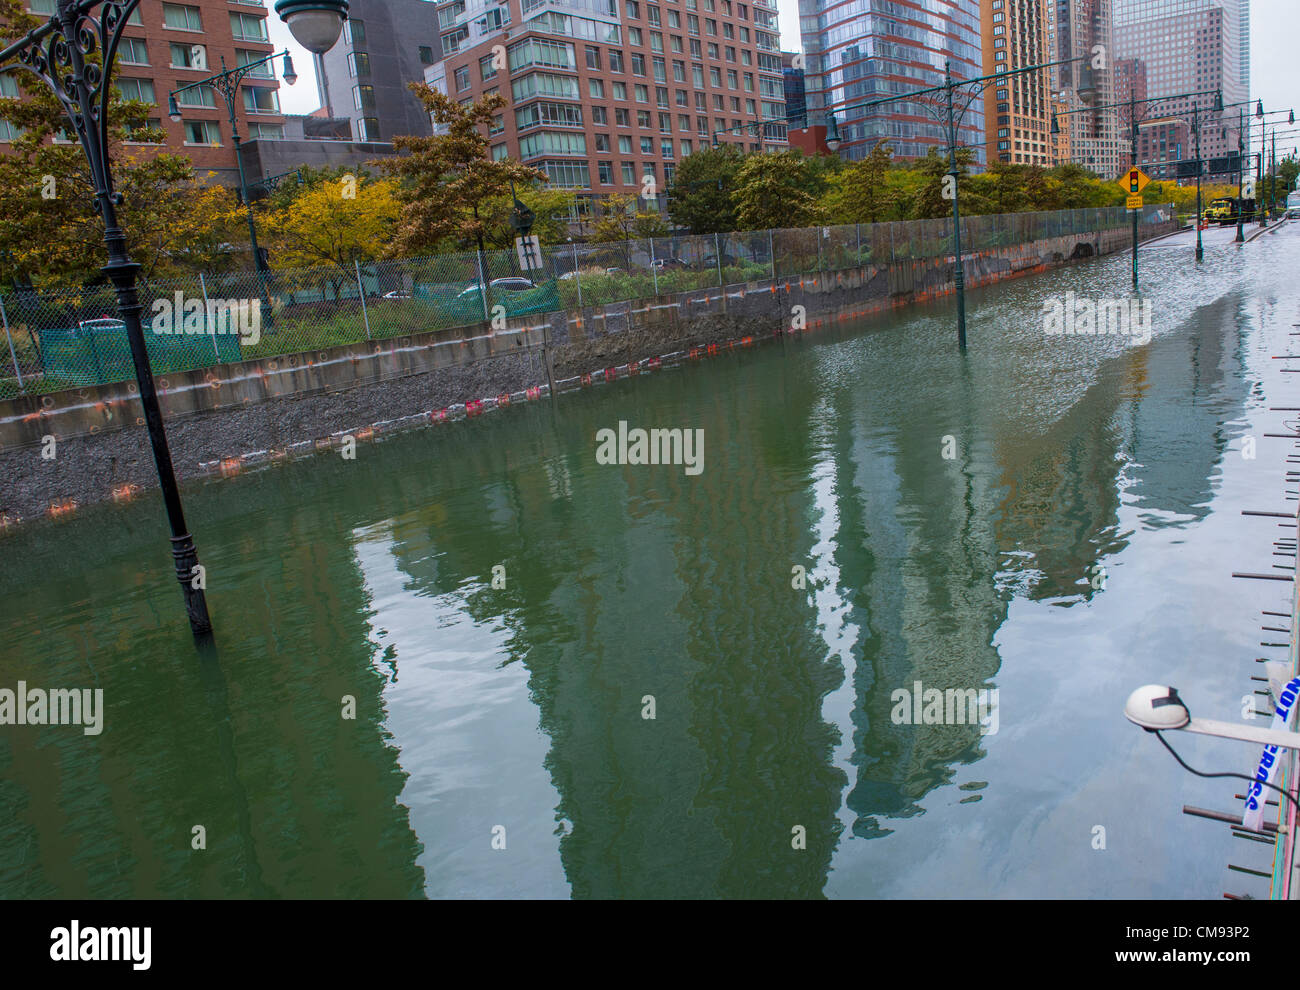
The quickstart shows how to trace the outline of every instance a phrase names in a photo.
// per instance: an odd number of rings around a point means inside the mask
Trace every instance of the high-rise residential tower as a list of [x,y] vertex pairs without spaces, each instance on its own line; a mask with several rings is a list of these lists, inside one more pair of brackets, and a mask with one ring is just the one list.
[[[798,0],[804,53],[809,124],[822,124],[827,110],[835,111],[842,139],[840,154],[850,159],[864,158],[880,140],[886,141],[895,155],[904,158],[924,157],[933,148],[947,148],[945,124],[930,113],[924,100],[903,101],[867,110],[854,107],[858,104],[943,84],[945,62],[950,62],[954,80],[978,78],[984,74],[980,29],[980,0],[890,0],[888,4],[824,0]],[[958,142],[974,149],[978,165],[985,163],[985,102],[988,92],[974,100],[960,122]]]
[[[987,161],[1050,167],[1055,157],[1050,129],[1051,93],[1049,69],[1012,75],[985,93],[984,111]],[[981,0],[981,28],[984,74],[988,75],[1047,63],[1046,0]]]
[[438,5],[443,60],[425,73],[428,82],[464,104],[497,92],[507,101],[490,132],[492,156],[515,158],[544,172],[553,187],[576,190],[584,201],[614,193],[640,195],[646,189],[661,206],[678,161],[711,143],[732,143],[751,151],[787,148],[783,74],[775,0],[465,0],[443,0]]

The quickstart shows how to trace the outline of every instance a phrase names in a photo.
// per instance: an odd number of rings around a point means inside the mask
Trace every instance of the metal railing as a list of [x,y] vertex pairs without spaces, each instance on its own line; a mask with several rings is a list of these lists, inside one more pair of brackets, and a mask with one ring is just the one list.
[[[725,285],[951,255],[952,221],[943,219],[668,237],[595,244],[568,243],[542,248],[541,268],[522,272],[516,252],[498,250],[271,272],[264,290],[255,271],[142,283],[140,290],[151,362],[157,375],[243,360],[309,351],[368,340],[379,340],[527,314],[596,306]],[[6,342],[0,357],[0,399],[133,379],[134,375],[123,326],[118,322],[111,287],[0,294],[0,319]],[[1049,238],[1126,227],[1129,215],[1121,208],[975,216],[961,220],[964,251],[975,252]],[[1173,219],[1172,207],[1145,207],[1144,224]]]

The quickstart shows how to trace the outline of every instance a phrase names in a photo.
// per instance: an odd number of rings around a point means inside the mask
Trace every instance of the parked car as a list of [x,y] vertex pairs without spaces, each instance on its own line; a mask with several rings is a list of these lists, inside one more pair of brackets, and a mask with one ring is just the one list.
[[[490,290],[494,292],[504,291],[508,292],[529,290],[537,287],[532,281],[527,278],[519,276],[492,279],[489,283]],[[458,298],[468,298],[482,294],[482,283],[474,283],[459,293]]]
[[688,267],[688,263],[679,258],[671,256],[659,257],[654,260],[653,267],[661,271],[676,269],[684,269]]
[[1289,192],[1286,203],[1286,214],[1288,218],[1300,218],[1300,190]]

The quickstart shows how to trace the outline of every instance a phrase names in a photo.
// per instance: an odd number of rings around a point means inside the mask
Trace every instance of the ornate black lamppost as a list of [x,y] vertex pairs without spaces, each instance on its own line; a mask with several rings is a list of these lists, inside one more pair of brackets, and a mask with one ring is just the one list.
[[[194,540],[187,529],[143,332],[137,278],[140,266],[130,258],[116,211],[124,199],[114,190],[109,157],[109,109],[114,64],[123,31],[140,0],[57,0],[56,13],[44,24],[0,50],[0,67],[18,63],[48,86],[61,103],[88,161],[96,208],[104,223],[108,262],[102,270],[116,291],[118,313],[126,329],[145,419],[172,535],[172,553],[191,628],[196,637],[209,637],[212,631]],[[282,0],[275,7],[296,38],[310,50],[328,50],[336,40],[347,12],[346,0]],[[333,24],[333,38],[325,44],[328,24]]]

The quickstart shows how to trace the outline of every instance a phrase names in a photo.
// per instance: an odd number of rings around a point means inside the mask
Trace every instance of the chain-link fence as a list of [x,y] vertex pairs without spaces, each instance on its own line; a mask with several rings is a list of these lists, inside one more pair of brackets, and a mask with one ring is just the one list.
[[[140,287],[147,348],[154,371],[159,374],[473,324],[495,318],[595,306],[772,278],[792,277],[901,260],[951,256],[953,244],[951,218],[705,235],[686,235],[595,244],[570,243],[542,248],[541,257],[523,264],[515,251],[490,251],[314,268],[232,273],[146,283]],[[0,318],[6,338],[0,398],[133,379],[135,369],[110,286],[78,290],[7,293],[0,297]],[[1110,208],[972,217],[962,221],[962,251],[980,251],[1047,238],[1126,227],[1130,221],[1125,209]],[[1145,207],[1142,225],[1172,221],[1173,207]]]

